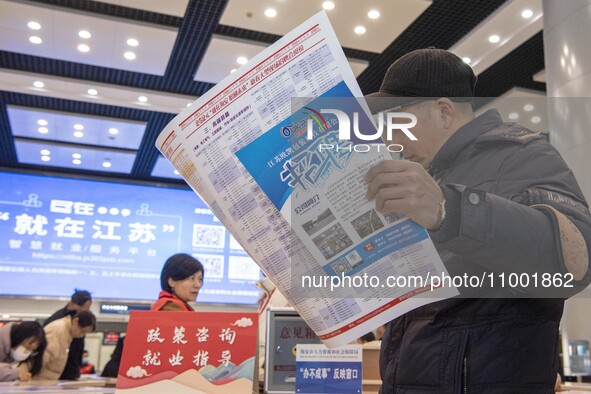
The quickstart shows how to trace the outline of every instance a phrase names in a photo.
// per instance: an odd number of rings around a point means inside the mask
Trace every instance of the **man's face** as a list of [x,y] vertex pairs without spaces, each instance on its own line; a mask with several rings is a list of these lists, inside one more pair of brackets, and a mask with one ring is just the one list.
[[394,112],[406,112],[415,115],[417,119],[417,123],[414,127],[410,128],[411,133],[418,139],[412,142],[402,131],[395,131],[392,136],[392,141],[387,143],[399,144],[403,146],[402,154],[405,159],[419,163],[427,170],[431,162],[443,143],[444,132],[436,121],[436,108],[433,101],[425,101],[404,106]]

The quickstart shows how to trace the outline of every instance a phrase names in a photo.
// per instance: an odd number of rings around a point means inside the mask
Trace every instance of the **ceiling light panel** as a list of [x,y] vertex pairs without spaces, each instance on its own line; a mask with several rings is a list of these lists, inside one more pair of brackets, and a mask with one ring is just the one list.
[[[334,8],[327,11],[341,45],[344,47],[380,53],[389,45],[422,13],[431,5],[431,1],[423,0],[375,0],[370,2],[353,0],[334,1]],[[257,31],[261,31],[282,36],[313,15],[322,10],[322,1],[295,1],[273,0],[262,2],[258,0],[230,0],[227,5],[220,21],[221,24]],[[272,18],[265,17],[265,10],[270,7],[274,8],[278,15]],[[366,29],[365,34],[361,35],[355,33],[352,28],[362,24]],[[381,16],[376,19],[368,18],[368,12],[372,10],[378,10]]]
[[[131,173],[136,156],[136,153],[102,149],[81,147],[65,144],[39,142],[26,140],[16,139],[15,144],[18,162],[24,164],[28,164],[45,166],[108,172],[115,173]],[[43,160],[40,152],[44,149],[50,150],[49,160]],[[80,164],[73,163],[73,155],[77,153],[81,155]],[[103,165],[106,159],[111,163],[111,167],[105,168]]]
[[182,176],[179,174],[175,174],[175,169],[171,163],[164,157],[160,156],[157,160],[151,173],[151,176],[158,177],[176,179],[182,179]]
[[[232,70],[240,67],[237,63],[237,57],[243,57],[250,59],[266,48],[266,46],[257,43],[218,36],[213,36],[202,60],[194,76],[194,80],[204,82],[217,84],[226,77],[231,74]],[[348,59],[350,65],[356,78],[369,64],[367,61],[356,59]]]
[[[539,131],[544,133],[548,133],[549,129],[547,111],[547,99],[544,93],[521,88],[513,88],[502,96],[493,100],[478,110],[477,116],[490,109],[497,109],[504,121],[512,122],[516,122],[534,131]],[[534,107],[530,110],[526,111],[530,106]]]
[[[470,65],[478,75],[525,42],[543,28],[542,0],[514,0],[507,2],[498,9],[453,46],[449,50],[461,57],[469,57],[471,60]],[[527,9],[532,11],[532,17],[525,19],[521,16],[522,12]],[[500,36],[499,42],[491,43],[488,38],[494,35]]]
[[[8,106],[7,110],[13,136],[29,138],[108,147],[124,149],[138,149],[140,145],[145,131],[146,123],[117,120],[108,118],[91,117],[68,113],[54,112],[23,107]],[[39,127],[39,120],[47,121],[47,125]],[[108,131],[114,127],[119,131],[115,135]],[[49,132],[43,133],[38,130],[44,126]],[[81,136],[75,136],[75,132],[81,133]]]
[[158,13],[180,17],[184,17],[189,0],[175,0],[171,1],[155,0],[101,0],[97,2],[105,3],[148,11]]
[[[0,50],[79,63],[158,75],[164,74],[177,34],[176,29],[150,26],[105,16],[97,17],[90,14],[76,13],[31,4],[0,0]],[[133,48],[136,55],[135,60],[129,61],[122,55],[130,49],[126,42],[130,37],[141,37],[146,44]],[[35,45],[29,42],[32,30],[26,25],[32,20],[37,21],[43,27],[39,30],[34,31],[34,35],[42,39],[43,43]],[[93,37],[86,39],[80,38],[78,33],[82,30],[88,31]],[[77,49],[80,44],[88,45],[89,50],[83,53]]]
[[[111,85],[53,77],[4,69],[0,69],[0,90],[26,94],[31,94],[49,97],[123,107],[177,114],[184,109],[187,103],[194,101],[195,97],[143,90],[126,88],[116,85]],[[33,82],[43,78],[45,88],[39,89],[33,87]],[[149,103],[141,103],[136,100],[141,94],[149,98]],[[91,87],[97,91],[97,95],[92,95],[87,92]]]

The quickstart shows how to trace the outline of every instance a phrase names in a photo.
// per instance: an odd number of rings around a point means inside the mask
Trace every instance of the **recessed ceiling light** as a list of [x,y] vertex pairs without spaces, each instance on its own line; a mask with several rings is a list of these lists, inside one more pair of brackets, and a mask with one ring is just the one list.
[[237,63],[242,65],[247,63],[248,61],[249,60],[245,57],[241,56],[236,59]]
[[275,9],[271,8],[267,9],[266,9],[264,13],[266,17],[272,18],[276,16],[277,15],[277,11]]
[[330,10],[334,9],[335,5],[332,1],[326,1],[322,3],[322,7],[326,10]]
[[87,39],[91,38],[91,33],[85,30],[80,30],[78,34],[80,38]]
[[33,86],[37,88],[42,88],[46,85],[41,81],[34,81]]
[[41,156],[41,160],[46,162],[51,160],[50,156]]
[[79,159],[73,159],[72,162],[73,164],[77,165],[81,164],[81,160]]
[[186,107],[190,107],[192,104],[193,103],[187,103]]
[[48,128],[44,127],[39,127],[38,130],[39,133],[43,134],[47,134],[49,132]]
[[43,42],[41,38],[37,36],[31,36],[30,38],[29,36],[29,41],[34,44],[41,44]]
[[497,35],[490,35],[488,39],[490,43],[498,43],[500,41],[500,37]]
[[80,159],[81,158],[81,154],[77,153],[73,153],[75,154],[72,154],[72,158],[76,159]]
[[233,73],[237,70],[235,69],[233,69],[229,72],[232,73]]
[[77,48],[80,52],[88,52],[90,49],[88,45],[84,44],[79,44]]
[[138,46],[139,45],[139,41],[138,40],[133,38],[129,38],[126,42],[127,42],[127,45],[134,47]]
[[44,149],[40,151],[40,154],[46,156],[50,155],[50,151],[46,149]]
[[41,29],[41,25],[37,22],[33,21],[29,21],[27,25],[30,29],[35,30],[39,30]]
[[176,175],[180,175],[181,174],[177,171],[179,170],[174,170],[174,174]]
[[148,98],[145,96],[139,96],[138,99],[138,101],[144,103],[148,101]]
[[5,314],[7,313],[3,314],[2,313],[2,318],[5,319],[6,319],[10,318],[10,314]]
[[136,58],[136,54],[134,52],[128,51],[124,53],[124,57],[129,60],[134,60]]
[[529,9],[526,9],[522,11],[521,15],[524,19],[528,19],[532,17],[533,15],[533,11]]
[[541,117],[537,116],[533,116],[531,119],[531,122],[535,124],[540,123],[541,121]]
[[109,168],[113,165],[108,161],[104,161],[102,164],[103,167],[105,168]]
[[471,60],[471,58],[467,57],[463,57],[462,59],[466,64],[470,64]]
[[88,88],[87,92],[89,95],[93,95],[94,96],[98,94],[98,91],[95,89],[91,89],[93,88],[89,89]]
[[120,131],[116,128],[110,128],[109,130],[109,134],[113,135],[117,135],[119,132]]
[[515,112],[513,112],[508,115],[509,119],[514,120],[518,119],[519,118],[519,114]]
[[49,123],[47,121],[43,119],[39,119],[37,122],[38,125],[41,126],[45,126]]
[[360,35],[365,33],[366,32],[366,28],[363,26],[356,26],[354,30],[355,33]]
[[380,12],[376,10],[370,10],[367,15],[371,19],[376,19],[380,17]]
[[534,108],[535,107],[531,104],[525,104],[527,105],[523,105],[525,106],[523,107],[525,111],[529,112],[533,110]]
[[84,126],[81,124],[76,124],[73,126],[75,130],[79,130],[80,131],[84,129]]
[[75,131],[73,134],[74,136],[78,138],[82,138],[84,135],[85,134],[81,131]]

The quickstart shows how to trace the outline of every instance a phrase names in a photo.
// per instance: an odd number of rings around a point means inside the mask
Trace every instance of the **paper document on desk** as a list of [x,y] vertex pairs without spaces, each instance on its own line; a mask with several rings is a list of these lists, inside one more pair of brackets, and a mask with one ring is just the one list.
[[[320,112],[325,105],[337,105],[344,111],[358,113],[361,127],[376,130],[365,104],[355,78],[325,13],[321,12],[293,30],[222,81],[175,118],[158,137],[156,145],[290,302],[327,346],[339,346],[348,343],[380,325],[416,307],[458,294],[454,288],[430,288],[429,277],[440,275],[445,269],[425,229],[407,219],[387,218],[375,211],[374,204],[365,198],[366,187],[362,178],[372,165],[392,157],[386,149],[361,153],[344,150],[333,152],[319,150],[319,144],[329,145],[337,139],[337,118]],[[404,283],[385,283],[388,276],[405,279]],[[355,143],[354,137],[351,142],[345,141],[344,148]],[[412,277],[415,282],[406,284],[406,279]],[[355,286],[364,279],[364,286]]]

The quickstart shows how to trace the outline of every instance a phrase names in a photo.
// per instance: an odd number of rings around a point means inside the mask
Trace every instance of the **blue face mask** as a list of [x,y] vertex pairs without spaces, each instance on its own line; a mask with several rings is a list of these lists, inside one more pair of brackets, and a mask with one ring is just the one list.
[[82,360],[82,364],[86,365],[87,364],[88,364],[90,360],[89,359],[88,357],[84,357]]

